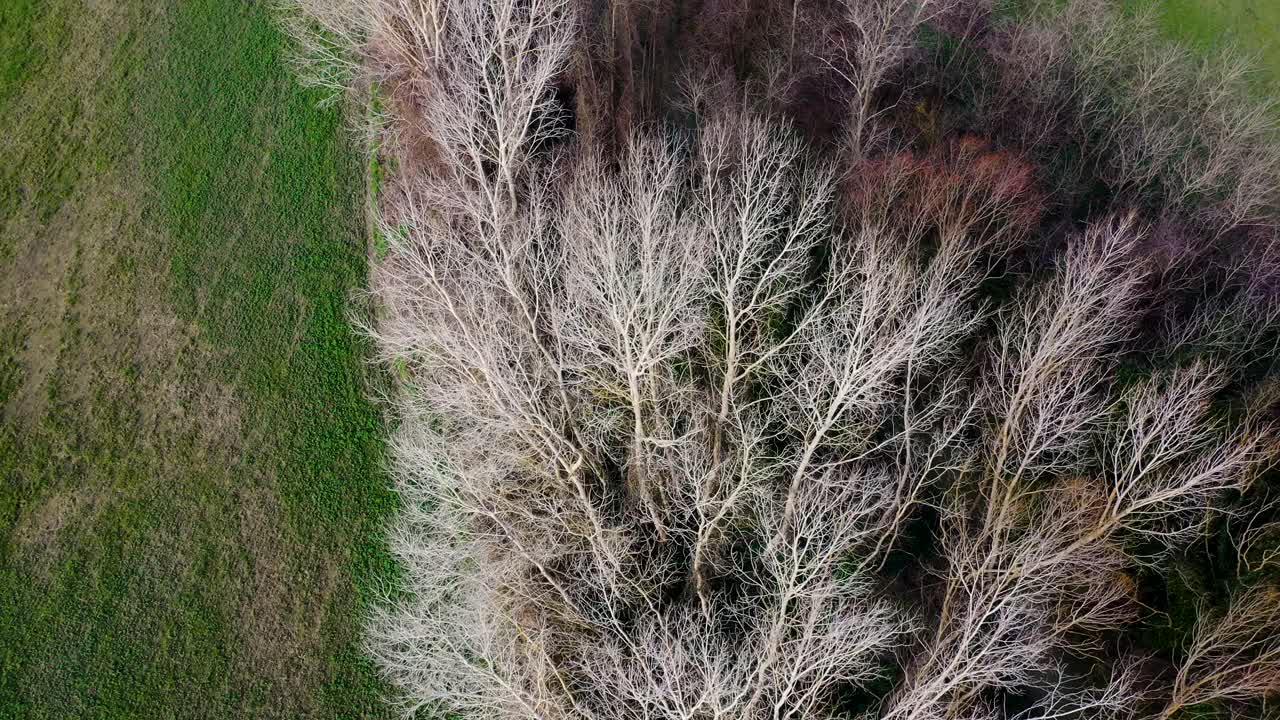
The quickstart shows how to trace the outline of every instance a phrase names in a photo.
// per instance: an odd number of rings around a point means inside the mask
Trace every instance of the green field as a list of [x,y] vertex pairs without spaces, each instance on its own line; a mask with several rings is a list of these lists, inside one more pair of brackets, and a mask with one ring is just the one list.
[[362,608],[390,572],[379,530],[395,503],[381,469],[384,429],[380,410],[368,401],[379,381],[364,360],[368,350],[347,323],[367,272],[363,153],[336,110],[319,110],[317,95],[299,90],[282,55],[286,46],[265,2],[214,0],[7,0],[0,4],[0,602],[0,718],[367,717],[382,715],[384,689],[358,647]]
[[[385,424],[374,397],[383,380],[366,362],[369,348],[349,327],[366,277],[366,156],[337,109],[324,109],[292,79],[269,2],[248,0],[0,0],[0,718],[88,718],[381,717],[385,690],[358,648],[363,610],[394,571],[379,534],[395,503],[382,467]],[[1267,0],[1159,0],[1166,30],[1209,48],[1227,39],[1258,55],[1272,83],[1280,76],[1280,4]]]
[[1196,47],[1207,50],[1228,46],[1251,57],[1257,65],[1262,86],[1273,93],[1280,82],[1280,4],[1274,0],[1135,0],[1140,4],[1155,5],[1162,26],[1169,35]]

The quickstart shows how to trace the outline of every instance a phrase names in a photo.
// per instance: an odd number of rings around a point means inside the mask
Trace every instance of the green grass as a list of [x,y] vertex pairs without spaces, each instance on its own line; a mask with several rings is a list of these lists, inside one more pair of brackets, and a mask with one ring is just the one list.
[[1280,4],[1272,0],[1125,0],[1130,7],[1153,6],[1163,28],[1168,35],[1199,49],[1211,51],[1228,46],[1247,54],[1255,60],[1259,73],[1260,91],[1274,94],[1280,87]]
[[325,110],[291,78],[267,3],[216,0],[98,3],[21,0],[0,6],[0,124],[12,129],[0,152],[0,408],[0,717],[373,717],[386,715],[381,684],[358,648],[360,622],[373,591],[394,572],[379,533],[395,502],[381,468],[385,423],[367,398],[382,380],[365,366],[366,347],[346,318],[365,279],[364,160],[335,110]]

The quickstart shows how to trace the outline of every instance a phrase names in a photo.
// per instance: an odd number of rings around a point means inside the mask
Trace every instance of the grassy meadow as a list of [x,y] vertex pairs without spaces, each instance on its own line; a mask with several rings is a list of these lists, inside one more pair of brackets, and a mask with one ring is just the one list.
[[[339,109],[319,107],[319,95],[299,88],[285,63],[286,43],[273,20],[270,1],[247,0],[0,0],[0,718],[366,718],[387,716],[384,688],[358,646],[363,609],[395,573],[379,535],[396,502],[381,468],[386,425],[375,397],[384,379],[366,363],[369,347],[348,324],[361,301],[369,249],[366,216],[367,156]],[[1209,48],[1227,39],[1259,56],[1272,83],[1280,78],[1280,4],[1268,0],[1155,0],[1169,33]]]
[[285,45],[266,2],[217,0],[8,0],[0,5],[0,578],[0,718],[378,717],[385,692],[358,647],[361,610],[390,568],[378,534],[395,501],[381,472],[383,419],[371,401],[379,380],[366,364],[367,347],[347,323],[367,273],[363,151],[334,109],[319,109],[317,95],[299,89],[284,60]]
[[1229,46],[1252,57],[1257,64],[1262,91],[1274,94],[1280,85],[1280,4],[1271,0],[1135,0],[1140,4],[1153,5],[1164,29],[1169,35],[1197,47],[1208,50]]

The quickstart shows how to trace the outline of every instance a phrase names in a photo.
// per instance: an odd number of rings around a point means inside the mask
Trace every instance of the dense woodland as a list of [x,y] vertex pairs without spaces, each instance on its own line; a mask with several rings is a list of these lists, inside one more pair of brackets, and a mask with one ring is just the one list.
[[292,22],[304,78],[381,107],[371,131],[391,168],[378,202],[387,249],[372,277],[379,317],[367,329],[401,380],[393,465],[405,507],[390,536],[404,579],[370,623],[369,648],[406,707],[476,718],[1024,718],[1280,718],[1280,242],[1280,146],[1274,109],[1250,90],[1248,65],[1232,56],[1205,58],[1161,40],[1148,21],[1100,0],[1011,4],[982,0],[618,0],[300,0]]

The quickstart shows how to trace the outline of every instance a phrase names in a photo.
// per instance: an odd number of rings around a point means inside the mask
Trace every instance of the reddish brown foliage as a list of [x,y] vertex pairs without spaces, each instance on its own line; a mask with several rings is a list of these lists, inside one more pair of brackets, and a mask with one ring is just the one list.
[[868,213],[887,215],[892,226],[945,233],[977,233],[982,240],[990,240],[993,233],[1010,240],[1023,236],[1037,226],[1044,211],[1044,198],[1037,185],[1034,166],[1015,151],[993,148],[988,141],[975,135],[967,134],[940,144],[922,154],[908,150],[866,161],[852,171],[846,185],[846,212],[856,221],[866,221]]

